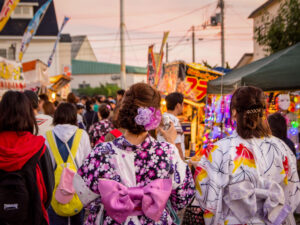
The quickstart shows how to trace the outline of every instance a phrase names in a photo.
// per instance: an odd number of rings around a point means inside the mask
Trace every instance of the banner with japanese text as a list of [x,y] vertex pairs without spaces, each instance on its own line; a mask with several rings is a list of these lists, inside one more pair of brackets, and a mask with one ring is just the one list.
[[185,98],[189,99],[195,102],[199,102],[203,100],[207,93],[207,82],[215,79],[221,76],[223,74],[205,67],[200,64],[186,64],[183,62],[177,62],[173,63],[164,65],[164,73],[159,83],[158,88],[159,91],[165,94],[168,94],[176,91],[184,94]]
[[5,0],[5,1],[2,8],[0,15],[0,32],[2,31],[8,21],[10,17],[10,16],[20,1],[21,0]]
[[24,77],[22,71],[22,66],[20,63],[16,63],[15,61],[8,60],[4,58],[0,57],[0,95],[1,97],[3,93],[8,90],[16,90],[20,91],[24,90],[26,83],[25,85]]

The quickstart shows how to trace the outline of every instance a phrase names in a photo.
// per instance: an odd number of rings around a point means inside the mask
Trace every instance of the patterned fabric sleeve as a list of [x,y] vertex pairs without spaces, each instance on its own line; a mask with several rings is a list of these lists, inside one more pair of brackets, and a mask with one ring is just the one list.
[[173,156],[173,165],[171,169],[173,173],[172,177],[173,181],[173,189],[171,195],[171,201],[172,205],[175,210],[180,210],[186,207],[192,200],[194,196],[195,188],[194,182],[191,171],[190,170],[187,164],[182,161],[179,155],[178,151],[175,146],[172,146]]
[[97,124],[92,125],[90,129],[89,134],[91,142],[91,146],[94,147],[96,143],[99,139],[100,138],[99,133],[99,128],[100,124],[96,123]]
[[286,204],[290,205],[292,207],[292,211],[296,210],[296,209],[300,202],[300,185],[299,178],[297,170],[297,161],[295,157],[292,152],[287,145],[280,140],[277,141],[280,141],[279,147],[280,145],[280,149],[283,149],[282,164],[284,169],[283,170],[281,174],[285,174],[284,182],[280,185],[283,187],[285,194],[286,200]]
[[228,154],[222,150],[222,145],[229,144],[222,140],[222,142],[218,142],[214,145],[209,146],[203,153],[202,157],[199,163],[194,176],[196,188],[196,197],[200,205],[204,210],[204,217],[206,224],[213,224],[214,220],[218,221],[221,216],[220,212],[222,212],[223,187],[226,186],[229,181],[229,177],[228,173],[229,167],[229,154]]
[[[85,224],[93,224],[96,219],[97,213],[99,212],[101,203],[100,194],[98,188],[98,179],[101,178],[111,179],[120,182],[120,176],[117,174],[113,164],[111,161],[111,157],[114,153],[110,143],[104,143],[98,145],[94,148],[81,167],[77,173],[82,179],[88,189],[94,193],[100,196],[94,200],[84,207],[89,209],[90,213]],[[77,193],[80,193],[83,189],[79,190],[75,189]],[[79,195],[80,198],[80,194]]]

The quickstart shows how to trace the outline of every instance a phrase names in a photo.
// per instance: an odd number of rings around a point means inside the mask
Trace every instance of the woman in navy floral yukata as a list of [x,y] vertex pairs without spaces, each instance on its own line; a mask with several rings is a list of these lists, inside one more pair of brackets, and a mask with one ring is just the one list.
[[[88,207],[90,213],[85,223],[87,225],[100,224],[103,217],[103,224],[112,225],[118,224],[141,225],[176,224],[170,214],[170,208],[177,210],[183,209],[190,203],[194,196],[194,183],[191,172],[188,167],[181,159],[175,146],[166,142],[158,142],[148,134],[148,130],[153,130],[157,128],[161,120],[160,105],[160,97],[159,93],[147,84],[139,83],[132,86],[125,94],[118,117],[120,122],[121,127],[126,129],[124,136],[119,137],[112,142],[102,143],[96,146],[79,170],[74,182],[75,189],[83,203]],[[171,207],[167,207],[167,202],[171,203]],[[171,137],[170,142],[175,141]]]
[[98,111],[98,114],[101,120],[100,121],[95,123],[91,126],[89,130],[89,134],[91,142],[92,147],[93,147],[98,144],[104,142],[106,134],[107,135],[112,129],[113,131],[113,125],[109,118],[111,110],[109,105],[105,104],[101,104]]

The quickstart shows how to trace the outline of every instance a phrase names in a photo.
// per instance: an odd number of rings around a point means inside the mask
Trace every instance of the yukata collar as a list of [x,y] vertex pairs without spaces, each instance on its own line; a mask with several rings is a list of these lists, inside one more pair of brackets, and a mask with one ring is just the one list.
[[153,142],[153,138],[148,134],[146,138],[142,143],[138,145],[134,145],[129,142],[124,136],[122,136],[114,140],[113,142],[115,146],[123,150],[130,151],[143,150],[152,148],[151,147]]

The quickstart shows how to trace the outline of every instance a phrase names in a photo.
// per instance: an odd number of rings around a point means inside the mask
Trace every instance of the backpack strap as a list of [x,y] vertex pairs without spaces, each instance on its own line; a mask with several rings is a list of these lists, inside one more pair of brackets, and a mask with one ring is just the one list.
[[[74,163],[74,166],[77,167],[74,159],[75,159],[81,139],[83,132],[83,130],[81,129],[77,129],[75,135],[73,142],[72,147],[70,152],[72,155],[69,154],[67,161],[67,163]],[[67,148],[69,147],[67,143],[66,142]]]
[[120,137],[122,134],[122,132],[121,131],[117,129],[113,129],[113,130],[109,132],[116,138]]
[[57,165],[61,165],[65,163],[64,162],[60,154],[54,139],[54,134],[53,136],[52,130],[50,130],[46,132],[46,137],[49,144],[49,146],[51,150],[51,152],[52,152]]

